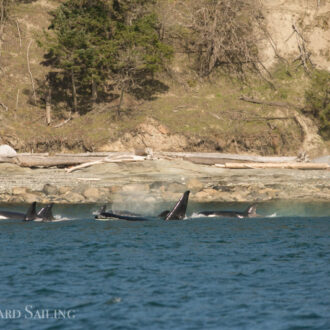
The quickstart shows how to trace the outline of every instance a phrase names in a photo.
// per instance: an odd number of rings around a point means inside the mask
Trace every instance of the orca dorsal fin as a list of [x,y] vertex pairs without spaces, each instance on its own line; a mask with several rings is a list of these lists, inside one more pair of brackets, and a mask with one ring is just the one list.
[[106,211],[106,205],[104,205],[100,208],[99,213],[100,214],[107,212]]
[[33,202],[29,207],[25,215],[24,220],[25,221],[32,221],[32,220],[36,219],[37,215],[36,208],[36,202]]
[[244,214],[248,217],[253,217],[257,215],[256,211],[257,207],[257,205],[255,204],[250,205],[245,211]]
[[54,220],[54,217],[52,213],[52,208],[54,204],[55,203],[51,203],[49,204],[42,210],[38,216],[42,218],[42,220],[49,221]]
[[171,212],[169,212],[165,219],[166,220],[183,220],[186,214],[186,210],[187,208],[190,191],[186,191],[174,207]]

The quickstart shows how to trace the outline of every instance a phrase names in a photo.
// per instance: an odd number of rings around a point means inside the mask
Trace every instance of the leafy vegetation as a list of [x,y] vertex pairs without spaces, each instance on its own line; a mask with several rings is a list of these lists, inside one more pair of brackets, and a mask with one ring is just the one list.
[[305,94],[305,98],[307,109],[320,123],[320,130],[325,138],[330,139],[330,73],[326,71],[322,70],[315,70],[313,73],[310,84]]

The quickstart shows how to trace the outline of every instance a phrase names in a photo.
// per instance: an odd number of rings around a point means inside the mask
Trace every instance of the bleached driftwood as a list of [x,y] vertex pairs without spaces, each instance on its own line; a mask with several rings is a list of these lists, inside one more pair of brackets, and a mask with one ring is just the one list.
[[87,162],[73,167],[66,170],[67,174],[77,170],[88,167],[100,164],[107,163],[114,163],[127,162],[131,162],[142,161],[146,159],[146,157],[138,156],[132,155],[134,156],[123,156],[107,157],[101,160],[91,162]]
[[321,170],[330,169],[329,165],[325,163],[227,163],[223,164],[216,164],[217,167],[232,169],[292,169],[313,170]]
[[89,152],[85,153],[55,153],[54,157],[55,156],[66,157],[98,157],[103,158],[111,156],[115,157],[116,156],[133,156],[134,154],[135,153],[125,152]]
[[0,163],[16,163],[16,161],[15,157],[4,157],[0,156]]
[[66,169],[66,172],[69,173],[73,172],[74,171],[88,167],[95,165],[106,163],[105,162],[104,158],[103,160],[100,160],[91,162],[87,162],[70,168]]
[[223,164],[229,162],[249,162],[272,163],[278,163],[295,162],[297,157],[275,157],[271,156],[267,157],[261,156],[241,155],[233,154],[219,153],[215,153],[181,152],[155,152],[154,155],[159,158],[164,158],[171,159],[180,158],[195,162],[202,162],[206,164]]
[[86,157],[70,157],[50,156],[20,155],[16,157],[18,165],[25,167],[54,167],[52,166],[63,167],[72,166],[84,163],[87,161],[95,161],[100,159],[97,157],[91,157],[86,159]]

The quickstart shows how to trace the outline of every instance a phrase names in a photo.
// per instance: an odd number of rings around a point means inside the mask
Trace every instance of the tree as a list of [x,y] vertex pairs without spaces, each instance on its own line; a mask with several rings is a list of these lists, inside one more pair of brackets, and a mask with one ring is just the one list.
[[91,96],[95,97],[95,85],[102,85],[108,76],[115,52],[115,46],[111,39],[114,33],[114,25],[110,18],[111,16],[111,8],[106,1],[70,0],[61,5],[57,10],[52,13],[53,18],[49,27],[52,33],[45,33],[45,39],[42,44],[47,50],[45,65],[49,65],[56,69],[60,69],[65,78],[71,82],[73,103],[74,110],[77,111],[78,103],[78,89],[82,93],[90,92]]
[[124,92],[129,92],[138,85],[140,85],[153,74],[164,66],[166,60],[170,58],[172,53],[170,47],[160,42],[159,38],[157,18],[148,5],[154,4],[154,0],[115,0],[111,1],[103,0],[68,0],[55,11],[49,28],[53,33],[46,33],[45,42],[40,43],[47,49],[46,64],[60,70],[67,80],[71,80],[73,107],[77,112],[78,103],[77,99],[79,94],[87,94],[95,101],[97,88],[111,84],[113,88],[120,90],[120,107]]
[[164,63],[172,57],[172,49],[168,46],[160,41],[158,30],[158,22],[155,14],[150,14],[134,20],[129,24],[125,24],[118,32],[115,37],[118,54],[117,59],[113,69],[116,78],[117,84],[121,91],[121,95],[118,110],[120,111],[121,104],[124,92],[137,91],[143,87],[147,79],[152,79],[154,74],[159,71],[164,67]]

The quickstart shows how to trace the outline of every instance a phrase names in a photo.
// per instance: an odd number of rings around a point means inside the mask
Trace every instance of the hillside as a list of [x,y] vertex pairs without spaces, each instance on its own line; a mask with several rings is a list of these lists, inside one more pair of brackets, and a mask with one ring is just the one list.
[[[51,125],[46,125],[45,104],[42,94],[48,67],[43,66],[44,50],[36,44],[51,22],[49,12],[59,6],[60,1],[39,0],[19,4],[13,8],[10,20],[5,25],[1,40],[0,68],[0,143],[7,143],[20,151],[115,151],[146,147],[161,150],[179,151],[183,150],[198,151],[250,152],[265,155],[288,155],[306,151],[312,156],[327,153],[328,142],[323,140],[318,133],[318,122],[302,110],[305,106],[305,92],[310,83],[310,77],[296,58],[302,55],[297,48],[303,42],[310,53],[311,62],[319,69],[330,71],[330,48],[329,31],[330,5],[328,1],[312,1],[294,0],[288,5],[286,1],[262,0],[262,11],[267,32],[260,37],[259,48],[262,62],[267,69],[264,78],[251,74],[246,82],[218,70],[207,78],[200,78],[191,68],[193,64],[191,58],[178,49],[174,49],[174,59],[166,71],[156,75],[160,85],[153,86],[156,92],[150,99],[139,99],[126,95],[123,101],[123,110],[119,117],[115,109],[118,99],[108,102],[100,101],[88,112],[73,115],[71,121],[66,121],[72,110],[64,103],[59,102],[57,110],[53,110]],[[163,21],[167,19],[165,7],[160,6],[159,10]],[[260,104],[248,102],[256,99]]]

